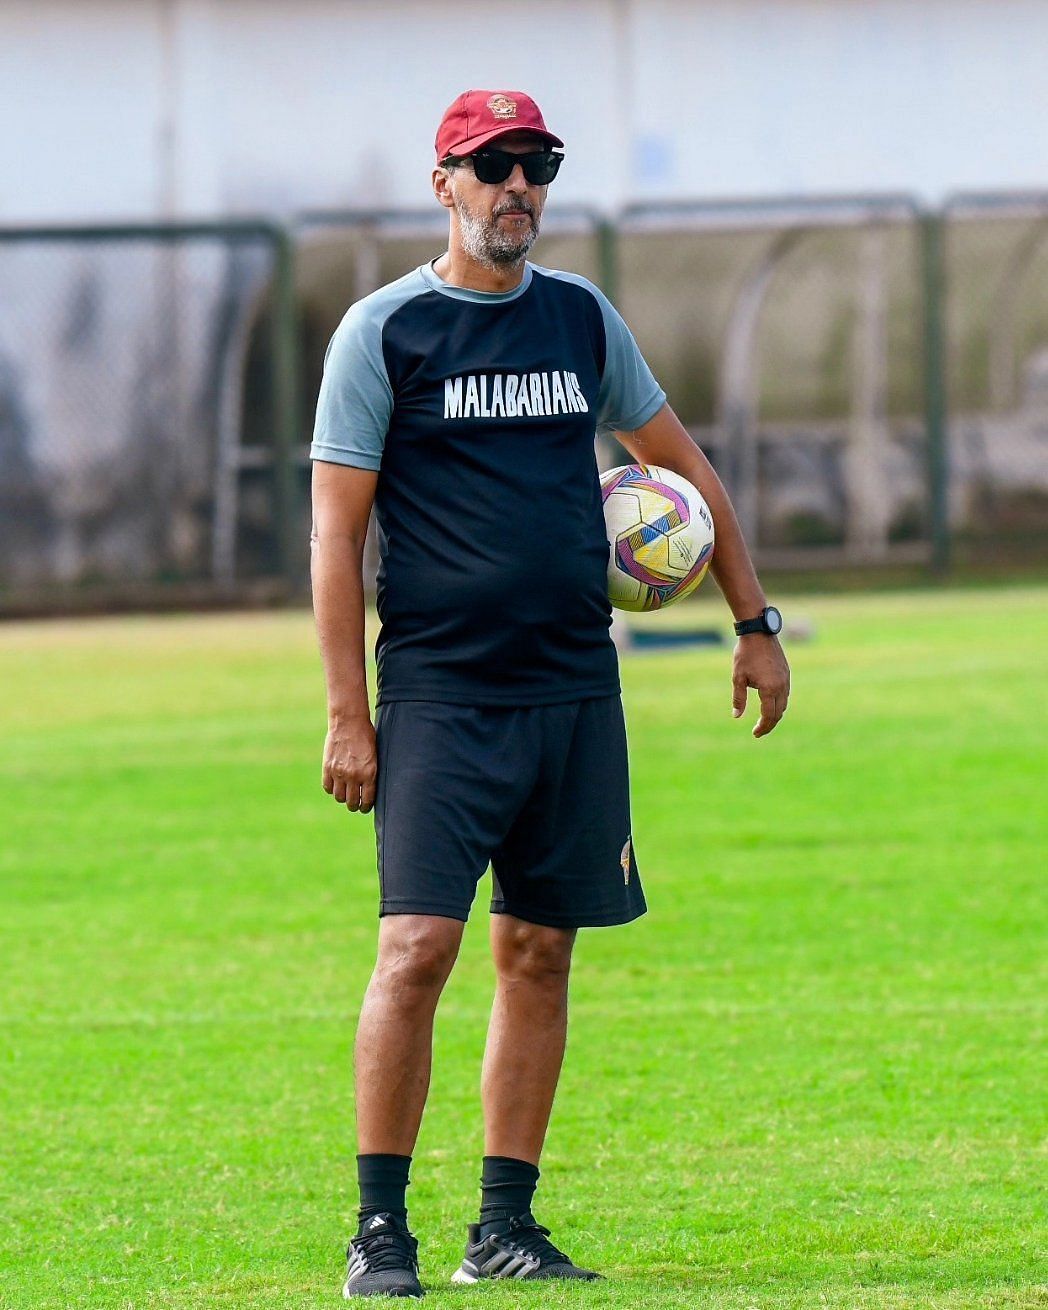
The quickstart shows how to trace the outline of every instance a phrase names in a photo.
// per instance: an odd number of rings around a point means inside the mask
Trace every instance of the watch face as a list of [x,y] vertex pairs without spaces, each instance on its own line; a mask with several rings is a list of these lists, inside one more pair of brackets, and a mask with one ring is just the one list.
[[773,606],[767,606],[765,612],[765,618],[766,628],[769,633],[776,636],[781,630],[783,625],[782,616],[778,609]]

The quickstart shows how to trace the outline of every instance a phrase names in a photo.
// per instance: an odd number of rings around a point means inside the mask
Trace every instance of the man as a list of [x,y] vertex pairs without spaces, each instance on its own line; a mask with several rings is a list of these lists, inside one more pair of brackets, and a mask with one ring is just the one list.
[[[606,588],[607,549],[594,451],[595,429],[614,431],[636,460],[672,468],[702,489],[718,529],[713,572],[743,630],[733,661],[733,714],[742,715],[749,686],[761,694],[757,737],[770,733],[786,709],[790,673],[776,637],[778,613],[767,606],[727,497],[714,471],[678,422],[617,311],[586,279],[526,262],[562,155],[535,102],[520,92],[469,91],[452,103],[437,130],[433,191],[451,219],[447,252],[351,307],[328,348],[313,445],[313,598],[328,690],[329,727],[323,761],[323,788],[355,813],[375,809],[381,894],[378,960],[361,1010],[355,1053],[360,1208],[358,1233],[350,1242],[344,1295],[423,1295],[405,1201],[409,1167],[428,1089],[434,1009],[453,965],[478,881],[491,862],[494,878],[491,936],[497,983],[483,1069],[485,1143],[479,1223],[469,1226],[465,1258],[454,1278],[595,1278],[556,1248],[530,1211],[564,1049],[569,965],[577,928],[629,922],[645,911],[631,837],[625,736]],[[365,676],[362,552],[373,501],[380,541],[377,716],[372,727]]]

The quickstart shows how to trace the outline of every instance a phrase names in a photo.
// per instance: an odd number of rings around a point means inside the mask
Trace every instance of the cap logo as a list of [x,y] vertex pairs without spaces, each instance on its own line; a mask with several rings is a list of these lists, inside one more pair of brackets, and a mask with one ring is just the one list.
[[485,103],[495,117],[501,119],[511,119],[517,117],[517,102],[508,96],[501,94],[495,94]]

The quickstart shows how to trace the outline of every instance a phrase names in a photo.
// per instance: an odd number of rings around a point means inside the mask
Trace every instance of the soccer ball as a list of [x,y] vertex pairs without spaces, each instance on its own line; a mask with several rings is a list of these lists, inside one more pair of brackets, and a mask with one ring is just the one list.
[[608,584],[611,605],[624,610],[645,611],[662,608],[689,595],[698,587],[709,567],[714,547],[714,527],[711,513],[700,492],[685,479],[665,468],[628,464],[608,470],[600,478],[609,549]]

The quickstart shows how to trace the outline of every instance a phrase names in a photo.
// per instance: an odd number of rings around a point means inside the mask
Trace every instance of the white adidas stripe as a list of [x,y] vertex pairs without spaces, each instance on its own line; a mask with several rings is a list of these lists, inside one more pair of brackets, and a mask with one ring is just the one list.
[[367,1272],[368,1268],[368,1262],[360,1252],[354,1252],[354,1256],[350,1260],[347,1267],[347,1277],[352,1278]]

